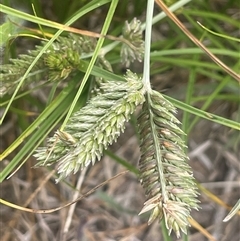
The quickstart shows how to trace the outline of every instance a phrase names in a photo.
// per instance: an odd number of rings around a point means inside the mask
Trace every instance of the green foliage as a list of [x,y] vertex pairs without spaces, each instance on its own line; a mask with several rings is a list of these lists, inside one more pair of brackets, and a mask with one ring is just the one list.
[[20,29],[19,27],[14,24],[14,22],[16,23],[17,21],[20,25],[23,21],[19,18],[15,17],[13,17],[6,15],[5,17],[5,21],[4,23],[0,25],[0,47],[6,46],[10,40],[16,38],[18,33],[19,33]]

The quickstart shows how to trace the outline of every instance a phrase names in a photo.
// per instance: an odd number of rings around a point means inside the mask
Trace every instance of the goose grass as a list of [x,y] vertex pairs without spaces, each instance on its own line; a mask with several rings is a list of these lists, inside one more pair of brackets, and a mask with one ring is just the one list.
[[[180,34],[172,40],[151,43],[151,30],[154,24],[163,18],[164,13],[160,13],[154,17],[147,13],[146,23],[141,23],[134,15],[131,21],[124,21],[121,37],[128,41],[120,42],[114,42],[103,46],[103,37],[97,42],[95,38],[70,34],[58,37],[59,31],[49,43],[47,39],[34,49],[5,65],[1,65],[1,76],[2,84],[0,88],[1,96],[7,99],[18,87],[23,75],[29,70],[21,87],[21,91],[28,93],[32,86],[39,88],[47,84],[57,87],[60,82],[66,85],[56,99],[53,99],[36,121],[2,154],[0,160],[6,157],[26,139],[26,147],[22,148],[0,175],[2,182],[24,157],[28,157],[33,153],[38,161],[36,167],[45,166],[56,167],[58,173],[56,182],[66,181],[80,170],[100,160],[104,153],[110,156],[117,162],[138,176],[146,195],[146,200],[139,214],[149,213],[148,224],[162,220],[162,227],[164,240],[172,240],[171,236],[172,230],[179,239],[182,232],[187,235],[190,222],[192,209],[199,209],[198,193],[192,171],[188,163],[188,158],[186,154],[188,134],[201,117],[236,130],[240,129],[239,123],[204,111],[217,99],[230,100],[237,103],[239,99],[236,95],[238,86],[229,76],[222,77],[221,68],[208,61],[202,61],[202,50],[194,47],[175,49],[175,45],[185,37]],[[190,71],[185,102],[180,101],[160,93],[152,89],[150,81],[152,75],[171,68],[171,66],[181,66]],[[141,155],[138,169],[112,153],[107,148],[115,142],[125,129],[125,125],[137,109],[140,112],[137,121]],[[198,16],[207,17],[207,22],[203,25],[223,35],[221,29],[212,19],[223,20],[234,27],[238,26],[238,22],[222,14],[209,13],[205,11],[185,10],[181,12],[180,8],[191,0],[178,1],[171,9],[178,9],[200,33],[204,31],[200,26],[193,21],[192,16]],[[229,42],[230,49],[226,49],[224,44],[209,33],[203,33],[204,37],[208,36],[212,43],[210,49],[213,54],[220,55],[232,60],[238,58],[236,42]],[[195,96],[194,90],[198,74],[217,80],[215,90],[209,95]],[[17,17],[50,27],[59,28],[58,24],[24,13],[19,16],[19,11],[0,5],[4,11]],[[144,59],[143,77],[128,70],[123,77],[119,74],[115,74],[114,64],[121,63],[129,68],[134,61],[140,62]],[[98,7],[98,1],[94,0],[89,3],[71,19],[72,23],[80,16]],[[103,35],[106,35],[118,1],[113,1],[106,22]],[[177,112],[175,107],[184,110],[183,119],[183,129],[180,128],[181,123],[175,116]],[[239,201],[231,212],[223,221],[228,221],[239,210]],[[50,131],[62,124],[63,117],[69,112],[62,127],[49,136]],[[150,60],[154,62],[160,62],[166,65],[155,69],[150,64]],[[205,102],[201,108],[196,108],[190,105],[200,100]],[[219,94],[221,90],[229,89],[236,94]],[[117,56],[111,52],[120,43]],[[146,30],[145,45],[142,38],[143,30]],[[232,68],[237,70],[239,66],[239,59]],[[1,44],[5,44],[9,39],[6,35]],[[106,0],[100,0],[101,5],[111,2]],[[190,114],[197,116],[190,123]],[[39,57],[30,70],[29,66]],[[159,51],[159,44],[163,45],[163,49]],[[45,145],[40,143],[47,137]],[[88,58],[93,56],[92,60],[88,63]],[[177,1],[165,1],[170,4]],[[5,23],[1,29],[7,28]],[[25,158],[21,165],[28,159]],[[12,99],[17,100],[17,96]],[[90,73],[93,77],[89,78]]]

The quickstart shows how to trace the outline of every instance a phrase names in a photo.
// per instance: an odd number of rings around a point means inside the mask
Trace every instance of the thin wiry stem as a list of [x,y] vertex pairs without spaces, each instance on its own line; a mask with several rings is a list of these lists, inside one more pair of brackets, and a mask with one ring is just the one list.
[[[62,241],[68,240],[67,239],[67,234],[69,231],[70,225],[71,225],[74,213],[77,203],[78,202],[76,202],[72,204],[69,209],[66,222],[65,223],[63,230],[63,234]],[[79,178],[75,189],[77,190],[74,193],[72,200],[73,201],[77,199],[79,195],[79,190],[80,190],[84,180],[87,170],[87,168],[85,168],[82,172]]]

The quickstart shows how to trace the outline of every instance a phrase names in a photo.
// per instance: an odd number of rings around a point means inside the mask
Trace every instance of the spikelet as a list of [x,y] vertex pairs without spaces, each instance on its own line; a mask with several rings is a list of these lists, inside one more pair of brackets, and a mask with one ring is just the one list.
[[94,164],[96,160],[100,160],[104,150],[115,141],[124,130],[126,121],[128,121],[131,115],[135,110],[138,105],[144,102],[144,91],[142,82],[136,75],[128,71],[126,78],[127,82],[123,82],[111,81],[101,84],[101,89],[100,94],[92,98],[85,107],[74,113],[65,128],[64,132],[57,131],[55,135],[48,139],[48,147],[39,148],[35,156],[39,161],[38,165],[50,165],[56,162],[58,163],[58,172],[60,175],[59,180],[67,176],[72,173],[76,173],[80,169],[82,169],[91,163]]
[[129,23],[126,20],[123,30],[123,37],[130,42],[128,43],[130,44],[123,43],[121,50],[121,53],[122,63],[126,65],[126,67],[129,67],[130,63],[136,60],[140,62],[142,61],[144,52],[144,42],[142,39],[142,33],[141,22],[135,18]]
[[[10,59],[11,63],[7,64],[2,64],[0,70],[0,78],[1,82],[0,89],[0,97],[1,97],[7,94],[11,94],[16,88],[22,77],[25,73],[31,63],[33,62],[40,50],[32,50],[31,52],[30,50],[28,55],[20,55],[18,59]],[[34,82],[37,80],[46,80],[47,72],[43,59],[40,59],[32,69],[31,73],[27,77],[25,82],[25,86],[28,83]]]
[[96,42],[94,38],[83,36],[78,36],[70,33],[68,37],[59,37],[58,40],[53,43],[46,51],[43,56],[46,67],[49,69],[49,81],[53,81],[66,79],[70,74],[77,70],[80,63],[81,55],[84,54],[89,53],[94,51],[96,44]]
[[184,134],[178,126],[180,123],[174,115],[176,111],[173,105],[168,101],[158,92],[151,90],[146,96],[146,101],[143,106],[142,111],[138,119],[140,135],[140,142],[141,156],[139,164],[140,172],[140,180],[148,199],[144,204],[144,206],[140,214],[151,211],[150,217],[148,223],[150,224],[156,219],[160,220],[164,219],[165,224],[170,234],[173,229],[178,238],[180,235],[180,231],[187,233],[187,226],[189,226],[188,218],[190,217],[190,212],[191,208],[198,208],[196,196],[198,195],[191,170],[187,162],[188,158],[184,152],[185,145],[179,135]]

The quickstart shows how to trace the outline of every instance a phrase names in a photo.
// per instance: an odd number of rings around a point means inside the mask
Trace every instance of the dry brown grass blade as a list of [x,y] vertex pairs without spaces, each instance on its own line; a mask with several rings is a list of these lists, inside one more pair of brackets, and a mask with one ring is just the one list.
[[[55,171],[55,169],[48,174],[38,187],[29,197],[23,205],[23,207],[25,207],[29,205],[30,203],[39,192],[44,186],[53,175],[54,175]],[[17,212],[12,218],[10,222],[8,224],[8,228],[12,228],[11,229],[15,226],[19,219],[20,213],[21,212]],[[6,232],[2,238],[1,240],[3,241],[7,240],[5,241],[9,240],[9,239],[11,232]],[[0,202],[1,204],[1,200]]]
[[[229,206],[219,198],[208,190],[201,185],[199,184],[197,185],[199,189],[200,190],[213,201],[223,207],[230,211],[233,208]],[[237,212],[235,213],[240,216],[240,211],[239,211]]]
[[213,54],[196,38],[194,36],[180,21],[168,8],[161,0],[155,0],[155,1],[159,6],[174,23],[187,35],[189,39],[206,53],[212,60],[226,72],[239,82],[240,82],[240,75],[238,74],[226,65],[219,59]]
[[[128,40],[120,36],[121,37],[118,37],[110,35],[102,35],[102,34],[91,31],[80,29],[79,29],[55,22],[51,21],[49,21],[53,23],[51,27],[57,29],[61,29],[68,32],[77,34],[94,38],[105,38],[110,40],[122,42],[130,46],[132,46],[131,42]],[[53,37],[53,34],[51,33],[42,32],[41,30],[35,29],[20,25],[17,23],[13,22],[10,20],[9,20],[11,23],[19,27],[19,28],[26,29],[29,31],[41,36],[48,37],[50,38]]]
[[23,211],[32,213],[45,214],[52,213],[56,211],[58,211],[71,205],[83,199],[93,193],[99,188],[107,184],[113,180],[129,172],[128,170],[119,173],[111,178],[101,183],[92,189],[81,196],[75,200],[68,203],[62,206],[56,208],[50,209],[43,209],[41,210],[31,209],[20,206],[14,204],[4,200],[0,198],[0,203],[1,203],[10,207]]
[[218,241],[204,228],[195,220],[190,218],[189,221],[189,222],[191,225],[192,226],[200,232],[207,238],[211,241]]
[[[125,228],[111,231],[107,231],[108,233],[114,236],[117,236],[121,237],[124,232],[124,237],[120,239],[119,240],[119,241],[130,240],[129,238],[135,235],[144,231],[148,226],[148,224],[146,223],[139,225],[138,226]],[[102,234],[106,233],[106,231],[98,231],[97,233],[101,235]],[[91,236],[92,232],[87,231],[89,236]]]

